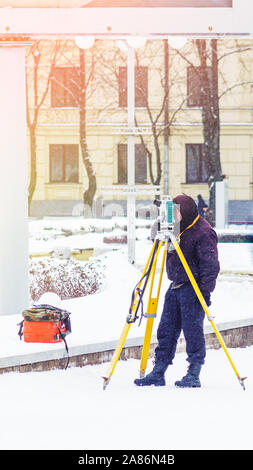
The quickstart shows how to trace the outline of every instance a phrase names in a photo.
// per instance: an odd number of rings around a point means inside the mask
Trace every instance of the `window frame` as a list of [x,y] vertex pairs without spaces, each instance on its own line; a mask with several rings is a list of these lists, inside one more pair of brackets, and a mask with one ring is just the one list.
[[[79,184],[79,145],[77,144],[49,144],[49,183],[52,184]],[[71,147],[75,148],[76,153],[75,158],[76,158],[77,170],[77,179],[74,181],[66,181],[66,155],[67,147]],[[51,152],[51,151],[53,147],[62,147],[62,175],[64,177],[60,180],[56,180],[52,178],[52,173],[53,167],[52,162],[53,156]]]
[[[202,143],[188,143],[186,144],[185,145],[185,150],[186,166],[185,171],[186,169],[186,179],[185,177],[186,184],[204,184],[208,183],[208,177],[204,178],[204,173],[208,173],[206,171],[205,164],[203,156],[203,152],[204,144]],[[196,167],[197,165],[197,179],[195,180],[191,178],[190,179],[189,168],[189,161],[190,157],[189,152],[190,147],[193,147],[194,145],[197,150],[198,160]]]
[[[74,98],[71,92],[68,91],[68,83],[71,78],[71,74],[75,74],[75,78],[79,81],[80,86],[80,67],[57,67],[59,66],[53,68],[53,76],[59,71],[61,71],[60,79],[56,81],[51,77],[51,108],[78,108],[78,96]],[[62,102],[60,103],[59,93],[57,95],[57,89],[60,90],[63,95]]]
[[[135,108],[146,108],[148,101],[148,66],[135,66]],[[118,104],[119,108],[127,108],[127,92],[128,88],[127,79],[127,66],[120,66],[118,73]],[[144,93],[141,93],[140,89],[140,85],[142,85]]]
[[[148,184],[147,179],[148,176],[147,171],[147,157],[145,151],[145,150],[142,144],[135,144],[135,184],[141,184],[143,185]],[[127,175],[127,144],[122,143],[118,143],[117,148],[117,184],[120,185],[126,185],[128,184]],[[138,159],[142,159],[140,158],[145,158],[145,172],[144,179],[139,178],[138,171]],[[126,168],[125,175],[126,173],[126,180],[120,178],[120,170],[119,163],[121,157],[123,164]],[[122,149],[122,152],[120,156],[120,153],[120,149]],[[124,161],[125,158],[125,163]]]

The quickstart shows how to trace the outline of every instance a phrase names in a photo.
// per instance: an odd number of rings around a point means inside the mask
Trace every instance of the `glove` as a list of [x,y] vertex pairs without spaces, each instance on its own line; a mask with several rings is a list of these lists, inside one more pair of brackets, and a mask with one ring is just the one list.
[[204,298],[207,305],[208,306],[212,305],[211,304],[211,299],[210,301],[211,294],[209,292],[205,291],[203,291],[202,294]]

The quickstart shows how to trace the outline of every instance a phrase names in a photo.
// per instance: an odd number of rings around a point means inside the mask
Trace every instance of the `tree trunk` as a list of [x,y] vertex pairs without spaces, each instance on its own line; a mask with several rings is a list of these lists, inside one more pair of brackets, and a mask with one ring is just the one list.
[[37,165],[36,144],[36,131],[34,126],[29,126],[30,138],[30,179],[28,191],[28,211],[29,217],[31,214],[31,204],[34,192],[36,187],[37,181]]
[[208,178],[209,192],[209,221],[214,227],[215,221],[215,182],[224,180],[223,179],[220,157],[220,120],[219,111],[218,88],[218,71],[217,48],[217,40],[213,39],[211,42],[211,60],[210,73],[208,73],[207,55],[208,55],[206,40],[196,40],[200,61],[201,96],[202,115],[204,144],[204,159]]
[[154,184],[156,185],[160,185],[161,181],[162,174],[161,161],[161,155],[160,150],[157,133],[156,134],[156,130],[153,131],[154,144],[156,156],[156,160],[157,176]]
[[88,184],[88,188],[84,191],[83,198],[85,215],[88,208],[89,213],[92,209],[93,200],[97,189],[96,178],[92,163],[89,156],[87,143],[86,120],[86,94],[85,71],[85,54],[84,50],[80,49],[80,85],[81,89],[80,94],[80,143],[83,162],[87,173],[89,183]]

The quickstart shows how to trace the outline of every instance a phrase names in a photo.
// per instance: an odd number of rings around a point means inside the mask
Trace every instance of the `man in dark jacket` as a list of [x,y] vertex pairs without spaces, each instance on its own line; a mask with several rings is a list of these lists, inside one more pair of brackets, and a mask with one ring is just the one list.
[[[175,355],[178,338],[183,330],[186,343],[187,360],[190,364],[186,375],[174,384],[179,387],[201,387],[199,377],[201,368],[204,363],[206,352],[203,327],[205,314],[201,305],[176,251],[172,250],[167,252],[166,267],[168,277],[172,282],[165,296],[164,306],[157,332],[158,345],[155,351],[155,365],[151,373],[143,378],[135,379],[134,383],[139,386],[155,385],[160,386],[165,385],[164,375],[168,365],[172,364]],[[217,235],[207,221],[198,214],[198,209],[195,202],[190,196],[180,195],[173,199],[175,206],[181,209],[175,211],[175,217],[180,223],[180,247],[193,275],[208,306],[210,305],[210,293],[214,290],[220,267],[219,266],[217,247]]]
[[205,218],[206,213],[208,210],[209,209],[208,206],[203,199],[200,193],[197,195],[198,201],[197,205],[199,214],[204,218]]

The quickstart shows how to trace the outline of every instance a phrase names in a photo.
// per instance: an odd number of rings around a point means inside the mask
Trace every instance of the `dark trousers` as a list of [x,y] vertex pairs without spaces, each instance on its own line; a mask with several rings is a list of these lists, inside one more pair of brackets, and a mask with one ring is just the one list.
[[167,365],[172,364],[175,355],[177,343],[181,331],[183,331],[186,343],[187,360],[191,363],[204,364],[206,352],[203,328],[205,314],[201,305],[191,284],[187,283],[182,286],[173,290],[171,286],[166,293],[163,310],[157,332],[158,346],[156,347],[155,354],[156,361],[164,361]]

